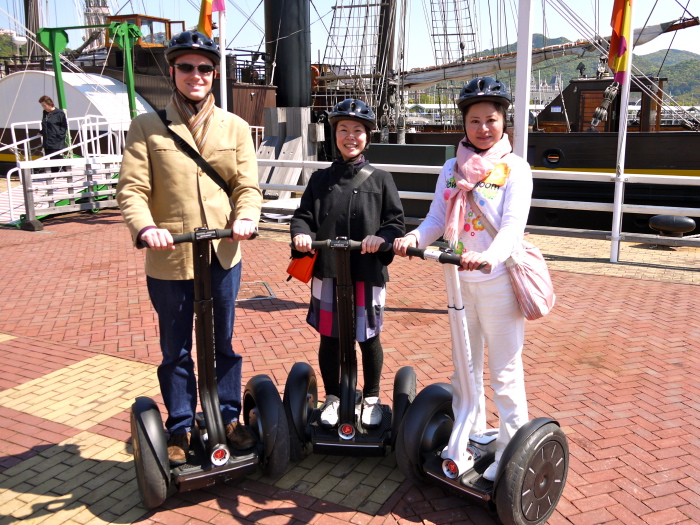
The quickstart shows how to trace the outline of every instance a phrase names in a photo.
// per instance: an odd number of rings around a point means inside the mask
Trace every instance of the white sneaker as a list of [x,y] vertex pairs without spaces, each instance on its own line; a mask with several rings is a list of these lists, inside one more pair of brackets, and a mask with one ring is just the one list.
[[328,395],[322,407],[320,419],[323,425],[332,427],[338,425],[339,415],[339,405],[340,401],[338,397],[333,395]]
[[380,405],[380,397],[368,397],[363,400],[362,413],[362,425],[369,428],[378,426],[382,420],[382,411]]
[[495,479],[499,464],[499,461],[497,460],[490,465],[482,475],[483,478],[489,481],[494,481]]

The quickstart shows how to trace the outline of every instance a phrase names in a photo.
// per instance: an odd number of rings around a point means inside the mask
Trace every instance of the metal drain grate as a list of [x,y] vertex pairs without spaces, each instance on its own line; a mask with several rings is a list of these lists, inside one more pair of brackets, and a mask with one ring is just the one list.
[[263,300],[274,299],[275,296],[270,287],[265,281],[255,281],[253,282],[241,282],[237,302],[240,302],[256,300]]

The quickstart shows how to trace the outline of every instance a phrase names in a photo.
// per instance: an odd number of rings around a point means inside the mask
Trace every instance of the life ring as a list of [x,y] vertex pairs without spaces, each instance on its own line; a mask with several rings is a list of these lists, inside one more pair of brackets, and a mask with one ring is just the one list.
[[319,82],[318,77],[319,79],[320,73],[320,72],[317,66],[312,65],[311,68],[311,83],[313,87],[318,86]]

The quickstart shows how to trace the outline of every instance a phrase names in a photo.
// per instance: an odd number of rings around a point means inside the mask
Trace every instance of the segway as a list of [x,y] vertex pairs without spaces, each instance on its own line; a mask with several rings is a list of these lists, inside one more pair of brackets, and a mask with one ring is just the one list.
[[[310,365],[304,362],[294,363],[286,382],[283,399],[290,433],[290,456],[292,460],[300,460],[310,447],[316,453],[335,455],[363,456],[384,456],[388,447],[393,447],[401,419],[415,397],[416,387],[416,375],[411,366],[399,369],[394,382],[393,410],[387,405],[380,405],[382,420],[378,426],[365,429],[360,418],[356,418],[355,405],[362,402],[362,392],[356,389],[357,379],[357,360],[355,344],[354,306],[354,292],[350,269],[350,251],[361,249],[361,242],[341,237],[335,240],[312,241],[312,249],[329,249],[335,251],[337,280],[336,294],[341,367],[340,374],[340,400],[338,426],[326,427],[321,422],[321,410],[318,406],[318,396],[316,376]],[[382,243],[379,251],[389,251],[393,245],[389,243]]]
[[429,385],[418,394],[406,413],[400,427],[395,446],[397,463],[404,476],[415,483],[435,483],[461,495],[476,499],[497,515],[501,522],[507,525],[538,525],[546,522],[553,512],[564,489],[569,464],[567,440],[557,421],[544,417],[531,420],[518,430],[503,452],[494,481],[486,480],[482,475],[495,459],[497,429],[490,429],[483,433],[470,436],[469,432],[476,417],[477,401],[466,320],[461,297],[457,267],[460,263],[460,256],[442,251],[407,248],[407,254],[443,264],[448,298],[448,308],[455,368],[469,373],[459,373],[454,385],[442,383]]
[[221,481],[240,479],[259,467],[266,475],[277,477],[285,471],[289,461],[288,428],[283,406],[277,389],[267,375],[257,375],[249,380],[245,387],[242,399],[243,423],[251,428],[257,439],[255,446],[241,453],[228,447],[219,403],[216,373],[210,269],[210,244],[213,239],[232,237],[232,230],[198,228],[194,232],[172,236],[175,244],[189,242],[193,243],[194,271],[194,301],[199,401],[203,412],[196,415],[189,452],[184,465],[170,467],[167,450],[167,437],[158,407],[151,398],[137,397],[131,408],[131,431],[138,490],[144,506],[149,509],[160,506],[167,498],[171,489],[180,492],[203,488]]

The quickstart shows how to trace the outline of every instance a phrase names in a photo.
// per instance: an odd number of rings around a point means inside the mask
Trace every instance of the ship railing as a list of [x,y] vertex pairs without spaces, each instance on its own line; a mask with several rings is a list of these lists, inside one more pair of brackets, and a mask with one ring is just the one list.
[[[531,206],[536,207],[588,211],[600,211],[613,213],[618,206],[622,213],[649,215],[664,215],[700,217],[700,208],[626,204],[622,202],[611,203],[553,200],[548,199],[532,199]],[[625,173],[622,180],[626,184],[644,184],[700,187],[700,177],[688,176],[648,175]],[[700,236],[671,237],[649,234],[638,234],[622,232],[619,241],[671,246],[687,246],[700,247]],[[600,172],[533,170],[533,178],[615,183],[615,174]],[[526,231],[534,234],[597,239],[612,241],[613,228],[611,223],[611,231],[605,231],[547,227],[528,225]],[[442,166],[382,164],[373,164],[373,166],[395,173],[439,174]],[[271,167],[320,169],[329,166],[330,162],[297,161],[258,159],[258,165]],[[260,183],[262,190],[302,193],[306,187],[302,185],[267,183]],[[399,191],[400,199],[432,201],[434,192]],[[294,210],[287,206],[275,206],[275,200],[265,204],[264,211],[275,214],[291,214]],[[406,217],[406,224],[417,225],[424,219],[420,217]]]

